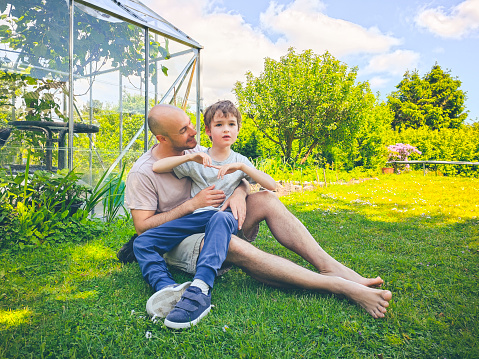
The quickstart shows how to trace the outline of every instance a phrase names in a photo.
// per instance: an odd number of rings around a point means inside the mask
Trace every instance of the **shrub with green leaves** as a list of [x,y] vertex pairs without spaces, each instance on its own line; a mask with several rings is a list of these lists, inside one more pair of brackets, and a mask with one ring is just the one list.
[[[75,241],[77,234],[81,239],[90,233],[87,229],[90,222],[88,215],[92,206],[99,201],[106,190],[103,189],[108,183],[99,188],[102,192],[79,183],[80,174],[73,171],[63,170],[54,173],[43,171],[36,171],[29,175],[29,160],[27,165],[25,173],[11,174],[4,169],[0,169],[0,194],[1,202],[0,209],[1,239],[0,248],[16,246],[22,247],[42,244],[46,241],[60,241],[64,240]],[[83,204],[86,209],[79,209]]]
[[[479,124],[476,124],[463,126],[458,129],[450,129],[432,130],[426,127],[415,129],[410,128],[399,132],[394,132],[391,138],[390,144],[399,143],[408,143],[416,147],[423,154],[414,159],[420,160],[451,161],[479,162]],[[442,173],[451,176],[468,176],[479,177],[479,167],[468,165],[427,165],[427,169],[438,170]]]

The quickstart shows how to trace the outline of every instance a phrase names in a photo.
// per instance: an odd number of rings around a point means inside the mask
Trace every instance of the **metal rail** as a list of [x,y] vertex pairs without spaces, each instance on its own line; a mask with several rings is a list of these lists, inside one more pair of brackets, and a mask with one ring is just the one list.
[[460,165],[479,165],[479,162],[456,161],[440,161],[430,160],[424,161],[416,160],[412,160],[410,161],[388,161],[387,164],[423,164],[423,171],[424,177],[426,174],[426,170],[425,165],[428,164],[439,164]]

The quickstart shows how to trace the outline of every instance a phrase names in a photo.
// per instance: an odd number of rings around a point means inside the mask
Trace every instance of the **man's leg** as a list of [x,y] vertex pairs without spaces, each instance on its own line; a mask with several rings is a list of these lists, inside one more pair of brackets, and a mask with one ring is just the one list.
[[274,194],[265,191],[248,196],[247,203],[247,217],[242,229],[247,236],[260,221],[265,220],[277,240],[286,247],[296,252],[315,266],[321,273],[316,273],[283,258],[261,251],[249,243],[236,237],[232,237],[226,261],[237,265],[254,278],[266,284],[281,287],[291,287],[319,291],[326,291],[345,296],[360,305],[375,318],[383,317],[392,295],[387,291],[370,288],[370,286],[380,285],[382,281],[379,277],[374,279],[365,278],[336,261],[321,248],[300,221],[291,214],[277,198]]
[[314,266],[322,275],[337,276],[346,279],[368,286],[373,287],[381,285],[383,281],[380,277],[374,278],[366,278],[361,276],[351,269],[338,262],[322,249],[303,224],[282,204],[274,193],[267,191],[264,191],[252,194],[247,197],[247,214],[243,229],[244,233],[248,238],[248,235],[257,224],[264,220],[267,224],[276,240],[281,244],[287,248],[298,254]]
[[370,314],[375,318],[383,318],[392,296],[390,291],[371,288],[350,280],[345,279],[337,276],[325,275],[311,271],[281,257],[264,252],[260,250],[248,242],[237,237],[233,236],[231,240],[227,258],[227,261],[234,264],[239,267],[252,277],[261,282],[273,286],[285,288],[298,288],[316,291],[327,292],[345,296],[361,306]]

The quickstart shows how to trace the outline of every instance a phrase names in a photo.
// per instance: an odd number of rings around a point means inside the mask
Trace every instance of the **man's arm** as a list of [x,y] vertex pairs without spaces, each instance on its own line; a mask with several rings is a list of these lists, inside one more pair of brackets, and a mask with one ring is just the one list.
[[137,233],[140,234],[147,230],[158,226],[175,219],[180,218],[193,212],[197,209],[209,206],[218,207],[225,199],[224,191],[219,190],[215,190],[213,185],[202,190],[195,196],[169,211],[156,214],[156,211],[152,210],[147,210],[131,209],[132,218]]

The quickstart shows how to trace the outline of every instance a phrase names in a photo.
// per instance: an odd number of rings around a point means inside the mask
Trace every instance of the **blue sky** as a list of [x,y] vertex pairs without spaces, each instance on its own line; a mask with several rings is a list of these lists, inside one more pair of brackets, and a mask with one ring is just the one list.
[[272,0],[143,0],[145,4],[203,45],[202,56],[202,89],[205,106],[222,98],[235,99],[231,91],[236,81],[244,81],[246,71],[252,71],[256,76],[262,71],[265,57],[277,59],[286,53],[288,47],[293,46],[298,52],[311,48],[317,55],[328,51],[351,67],[358,66],[359,81],[369,81],[373,92],[379,92],[382,99],[394,90],[406,70],[418,70],[421,76],[428,72],[436,62],[445,70],[450,70],[451,75],[462,81],[462,89],[467,92],[466,108],[469,112],[468,122],[479,121],[479,0],[449,1],[437,0],[427,1],[405,0],[400,1],[360,0]]

